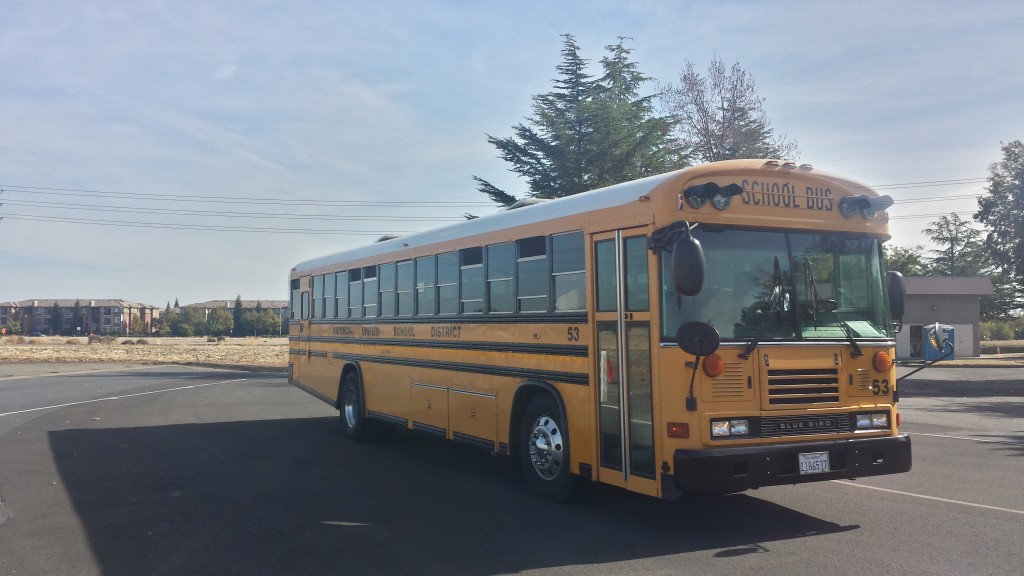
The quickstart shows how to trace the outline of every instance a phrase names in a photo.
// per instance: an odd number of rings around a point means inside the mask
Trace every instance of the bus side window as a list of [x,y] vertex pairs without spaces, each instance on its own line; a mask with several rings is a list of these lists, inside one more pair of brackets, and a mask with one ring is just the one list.
[[395,298],[395,263],[389,263],[380,265],[379,285],[380,297],[380,317],[393,317],[395,314],[396,303]]
[[313,318],[324,318],[324,304],[323,300],[324,292],[324,276],[318,275],[313,277],[313,291],[312,295],[313,301]]
[[460,276],[461,314],[482,314],[484,310],[484,286],[483,249],[479,247],[460,250]]
[[414,316],[415,289],[414,262],[411,260],[397,262],[396,272],[397,280],[397,316]]
[[362,269],[357,268],[348,271],[349,294],[349,316],[353,318],[361,318],[363,315],[363,290],[361,273]]
[[552,235],[552,274],[554,287],[555,311],[581,311],[585,309],[585,266],[583,233],[579,231],[564,234]]
[[517,240],[517,290],[518,308],[520,312],[547,312],[549,307],[550,276],[548,271],[547,242],[547,236],[540,236]]
[[376,317],[378,314],[378,302],[379,298],[378,289],[378,271],[377,266],[368,266],[363,268],[363,283],[364,291],[363,295],[364,317]]
[[293,287],[291,291],[291,299],[290,314],[291,320],[297,320],[301,319],[301,290],[295,287],[295,283],[293,280]]
[[513,287],[513,278],[515,258],[515,247],[513,243],[506,243],[487,247],[487,281],[488,313],[511,313],[515,311],[515,297]]
[[336,294],[336,302],[337,318],[347,318],[349,315],[349,307],[348,298],[349,294],[348,275],[348,271],[342,271],[335,274]]
[[431,316],[436,314],[436,300],[435,281],[436,277],[435,262],[435,256],[416,258],[416,283],[417,315],[424,316]]
[[325,317],[328,318],[336,318],[336,313],[335,288],[336,287],[335,276],[332,272],[328,274],[324,275],[324,295]]
[[459,307],[459,259],[457,251],[437,255],[438,314],[457,314]]

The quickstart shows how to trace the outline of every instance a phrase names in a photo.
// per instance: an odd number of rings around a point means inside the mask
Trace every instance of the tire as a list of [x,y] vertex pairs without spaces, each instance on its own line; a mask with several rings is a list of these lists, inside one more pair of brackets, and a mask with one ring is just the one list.
[[339,407],[341,424],[347,436],[353,440],[360,442],[369,439],[369,428],[365,413],[362,393],[358,375],[354,372],[350,372],[343,379],[339,397]]
[[549,394],[539,394],[529,401],[524,411],[520,430],[519,447],[520,461],[527,483],[534,492],[549,500],[561,502],[569,499],[575,488],[576,480],[571,473],[568,431],[562,417],[559,403]]

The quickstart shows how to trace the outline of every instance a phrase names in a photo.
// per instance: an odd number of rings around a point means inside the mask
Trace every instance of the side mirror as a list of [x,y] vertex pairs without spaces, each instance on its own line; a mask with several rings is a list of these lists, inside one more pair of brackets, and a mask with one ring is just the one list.
[[705,275],[705,259],[701,244],[698,240],[688,234],[678,239],[672,247],[671,256],[671,270],[676,291],[685,296],[693,296],[698,294],[702,291]]
[[894,321],[901,325],[905,310],[905,298],[906,292],[904,279],[901,273],[897,271],[888,271],[886,274],[886,285],[888,294],[890,311]]
[[677,346],[685,352],[698,358],[712,354],[718,349],[720,342],[720,336],[715,328],[705,322],[692,321],[682,325],[677,329],[676,338]]

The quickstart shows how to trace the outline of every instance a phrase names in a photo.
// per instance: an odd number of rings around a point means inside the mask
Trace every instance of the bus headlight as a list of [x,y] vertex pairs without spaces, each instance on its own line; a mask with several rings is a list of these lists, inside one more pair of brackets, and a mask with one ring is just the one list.
[[715,420],[711,422],[711,433],[712,437],[745,436],[749,434],[749,421],[746,419],[732,419],[730,420]]
[[889,429],[889,417],[888,413],[872,413],[868,414],[856,414],[856,426],[858,430]]

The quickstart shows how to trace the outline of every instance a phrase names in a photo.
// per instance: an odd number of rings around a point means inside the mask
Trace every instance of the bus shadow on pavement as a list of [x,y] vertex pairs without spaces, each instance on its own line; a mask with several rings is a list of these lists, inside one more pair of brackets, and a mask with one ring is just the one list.
[[57,469],[101,572],[109,575],[215,573],[256,574],[497,574],[544,568],[599,564],[710,550],[720,557],[769,552],[764,543],[852,531],[860,527],[834,524],[748,495],[666,502],[602,486],[587,486],[575,504],[553,504],[529,494],[517,473],[499,459],[475,449],[432,438],[403,433],[389,441],[361,444],[346,441],[335,418],[305,418],[128,428],[51,430],[48,438]]

